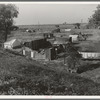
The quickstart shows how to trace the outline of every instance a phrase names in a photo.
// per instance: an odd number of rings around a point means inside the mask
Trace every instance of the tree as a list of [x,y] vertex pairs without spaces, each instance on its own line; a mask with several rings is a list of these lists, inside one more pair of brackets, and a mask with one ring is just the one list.
[[100,26],[100,5],[98,5],[96,10],[95,10],[93,15],[87,20],[89,20],[88,25],[91,27],[98,28],[96,27]]
[[8,5],[4,4],[0,4],[0,31],[3,32],[5,42],[7,39],[7,35],[10,34],[11,30],[12,25],[13,27],[14,22],[14,18],[17,18],[18,16],[18,12],[19,14],[18,9],[15,5],[11,4],[6,4]]

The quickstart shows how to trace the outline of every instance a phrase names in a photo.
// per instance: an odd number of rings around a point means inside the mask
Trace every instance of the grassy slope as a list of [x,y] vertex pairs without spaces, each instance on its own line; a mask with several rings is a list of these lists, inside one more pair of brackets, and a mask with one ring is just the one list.
[[[100,94],[100,85],[95,83],[91,81],[80,77],[73,74],[69,74],[62,70],[61,71],[56,69],[56,65],[54,70],[51,66],[48,66],[48,67],[41,64],[39,62],[33,61],[22,56],[12,54],[7,51],[3,50],[0,50],[0,94],[19,94],[23,95],[27,94],[31,95],[35,94],[38,95],[45,95],[49,94],[54,95],[91,95]],[[61,67],[63,67],[62,65]]]

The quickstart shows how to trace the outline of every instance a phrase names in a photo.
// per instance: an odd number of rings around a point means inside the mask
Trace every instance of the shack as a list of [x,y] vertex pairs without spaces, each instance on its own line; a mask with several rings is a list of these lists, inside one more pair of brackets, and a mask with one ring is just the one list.
[[24,47],[22,53],[22,54],[31,58],[35,60],[44,60],[48,61],[53,60],[56,58],[56,52],[54,48],[50,48],[42,49],[39,51],[33,50],[27,47]]
[[37,39],[33,41],[27,42],[24,43],[23,51],[22,54],[26,56],[31,57],[33,59],[40,60],[38,59],[43,60],[54,60],[56,57],[56,50],[55,49],[49,41],[46,41],[48,40],[44,38],[42,39]]
[[73,42],[78,42],[78,35],[69,35],[70,40]]

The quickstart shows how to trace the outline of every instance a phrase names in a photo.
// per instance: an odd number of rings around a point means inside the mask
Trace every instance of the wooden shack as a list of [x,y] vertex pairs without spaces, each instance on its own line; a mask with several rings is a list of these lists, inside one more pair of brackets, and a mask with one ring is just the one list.
[[78,42],[78,35],[69,35],[70,40],[73,42]]
[[56,57],[56,52],[54,48],[40,49],[42,50],[38,52],[38,51],[30,49],[31,48],[24,47],[23,52],[22,50],[22,54],[36,60],[48,60],[46,61],[54,60]]

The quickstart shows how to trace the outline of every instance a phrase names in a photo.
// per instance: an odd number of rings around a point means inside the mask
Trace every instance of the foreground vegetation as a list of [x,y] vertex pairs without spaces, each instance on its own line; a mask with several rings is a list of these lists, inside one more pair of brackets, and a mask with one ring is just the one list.
[[[0,94],[3,95],[99,95],[100,93],[100,84],[94,83],[93,81],[80,77],[77,75],[68,73],[64,70],[57,70],[55,65],[55,69],[50,66],[46,66],[36,61],[34,61],[28,58],[23,57],[25,56],[17,55],[13,54],[6,50],[0,50]],[[61,67],[63,67],[62,65]]]

